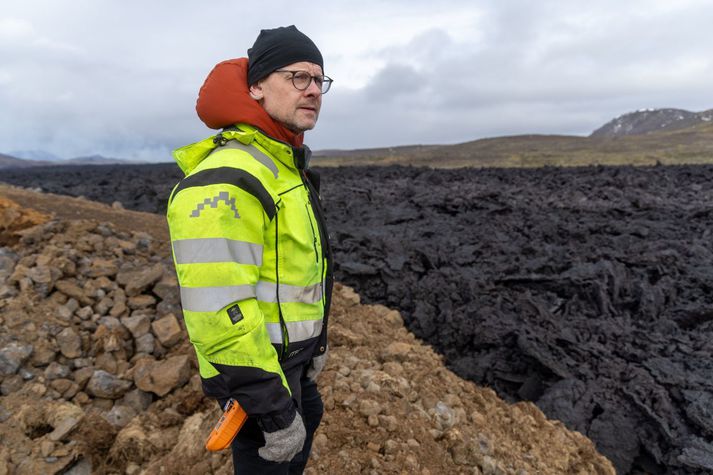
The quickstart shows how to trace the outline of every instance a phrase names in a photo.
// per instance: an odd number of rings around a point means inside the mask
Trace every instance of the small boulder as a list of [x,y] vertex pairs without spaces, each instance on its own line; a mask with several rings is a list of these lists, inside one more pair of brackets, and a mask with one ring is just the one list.
[[119,404],[114,404],[111,410],[103,415],[104,419],[114,426],[120,428],[124,427],[137,415],[137,411],[133,408],[131,406]]
[[154,321],[151,325],[152,330],[162,345],[168,348],[173,346],[182,339],[182,331],[177,319],[174,314],[168,314],[158,320]]
[[191,372],[191,367],[189,358],[185,355],[174,356],[162,361],[156,361],[150,358],[144,358],[138,361],[134,369],[134,381],[139,389],[148,392],[152,392],[160,397],[164,396],[174,389],[183,385],[189,380]]
[[73,404],[68,403],[64,403],[52,407],[50,410],[48,407],[47,414],[48,422],[54,430],[48,435],[49,440],[56,442],[65,439],[78,425],[84,417],[84,413],[81,408]]
[[29,358],[33,351],[33,346],[28,344],[22,344],[18,342],[11,342],[0,350],[0,376],[8,376],[16,373],[22,364]]
[[129,331],[135,339],[137,339],[142,336],[148,333],[151,327],[151,322],[148,316],[143,314],[139,314],[139,315],[121,318],[121,322]]
[[6,396],[17,391],[21,389],[24,384],[23,378],[19,374],[15,374],[10,376],[5,377],[0,385],[0,395]]
[[401,342],[393,342],[386,347],[382,354],[384,360],[389,361],[404,361],[408,358],[408,354],[412,351],[413,347],[414,346],[407,343]]
[[87,393],[96,397],[108,399],[117,399],[121,397],[133,386],[131,381],[121,379],[112,374],[102,370],[95,370],[86,387],[86,391]]
[[70,368],[54,361],[49,364],[45,370],[44,374],[46,379],[50,380],[67,378],[71,373]]
[[136,353],[152,354],[155,349],[155,339],[152,333],[147,333],[135,339],[135,349]]
[[362,400],[359,404],[359,413],[365,417],[374,416],[378,416],[382,409],[381,405],[377,402],[372,400]]
[[143,391],[137,388],[135,388],[125,394],[119,403],[130,407],[134,409],[138,413],[145,411],[150,406],[153,401],[153,396],[148,392]]
[[80,357],[82,354],[82,341],[80,336],[71,327],[67,327],[58,334],[56,338],[57,344],[63,356],[71,359]]
[[86,276],[93,278],[104,276],[108,276],[107,277],[116,275],[118,271],[118,267],[115,261],[106,259],[95,258],[92,261],[90,266],[85,273]]
[[86,294],[84,290],[75,283],[71,281],[67,280],[60,280],[55,283],[55,287],[61,292],[67,296],[76,300],[80,302],[85,305],[91,305],[92,301]]
[[82,390],[96,370],[92,367],[84,367],[74,371],[72,376],[74,380],[79,386]]
[[161,279],[164,273],[164,268],[159,262],[150,267],[136,270],[118,272],[116,279],[118,283],[124,287],[127,296],[135,296],[140,294],[147,288]]
[[128,311],[126,306],[127,300],[123,290],[119,289],[114,292],[113,301],[113,305],[109,313],[112,317],[119,317]]
[[129,296],[128,303],[129,308],[134,309],[142,309],[150,307],[156,305],[156,298],[150,295],[143,294],[130,297]]

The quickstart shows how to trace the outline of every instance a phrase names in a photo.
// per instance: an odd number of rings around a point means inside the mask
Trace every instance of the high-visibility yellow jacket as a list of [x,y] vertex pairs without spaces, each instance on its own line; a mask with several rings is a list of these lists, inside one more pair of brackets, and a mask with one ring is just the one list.
[[180,286],[182,307],[188,335],[195,348],[205,394],[220,399],[235,397],[249,415],[276,414],[293,408],[286,372],[305,365],[326,350],[326,327],[332,286],[331,256],[318,193],[309,177],[312,172],[307,170],[310,151],[305,147],[296,148],[268,137],[252,126],[239,124],[205,140],[177,149],[173,155],[186,176],[173,190],[167,211],[174,261]]

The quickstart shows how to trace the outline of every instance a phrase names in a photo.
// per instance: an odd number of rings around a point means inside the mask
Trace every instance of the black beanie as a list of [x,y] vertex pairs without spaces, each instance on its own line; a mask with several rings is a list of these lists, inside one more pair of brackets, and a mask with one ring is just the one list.
[[311,39],[301,32],[293,25],[286,27],[280,27],[273,29],[261,30],[252,48],[248,49],[248,85],[254,84],[281,67],[294,63],[304,61],[316,64],[323,68],[323,58],[317,47]]

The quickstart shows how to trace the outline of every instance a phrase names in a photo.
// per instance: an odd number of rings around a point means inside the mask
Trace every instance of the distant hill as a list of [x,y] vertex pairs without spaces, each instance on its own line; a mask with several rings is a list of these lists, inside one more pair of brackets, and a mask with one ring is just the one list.
[[[66,159],[57,158],[53,154],[45,154],[49,157],[55,157],[47,160],[41,160],[20,158],[10,155],[0,154],[0,168],[24,168],[38,166],[78,165],[103,165],[126,164],[138,164],[147,162],[134,161],[126,159],[113,158],[109,158],[99,155],[95,155]],[[34,156],[43,156],[43,153],[39,151],[33,151]]]
[[21,159],[11,155],[0,154],[0,168],[22,168],[35,166],[50,165],[50,162],[42,161]]
[[688,164],[702,164],[713,163],[713,122],[700,120],[684,128],[670,127],[659,127],[659,131],[634,135],[606,136],[524,135],[489,138],[452,145],[431,146],[418,148],[402,147],[350,151],[340,151],[336,155],[316,154],[313,163],[319,166],[362,165],[385,165],[396,164],[445,168],[468,167],[530,167],[553,166],[622,165]]
[[62,161],[65,159],[49,152],[42,150],[15,150],[8,153],[11,156],[22,159],[35,161],[50,162],[57,162]]
[[713,109],[697,113],[679,109],[666,108],[662,109],[646,109],[625,114],[612,120],[593,132],[590,137],[610,137],[608,138],[654,133],[666,130],[672,130],[686,128],[697,124],[709,122],[713,119]]
[[133,164],[146,163],[125,159],[105,157],[101,155],[92,155],[88,156],[78,157],[62,161],[61,164],[68,165],[97,165],[120,164]]

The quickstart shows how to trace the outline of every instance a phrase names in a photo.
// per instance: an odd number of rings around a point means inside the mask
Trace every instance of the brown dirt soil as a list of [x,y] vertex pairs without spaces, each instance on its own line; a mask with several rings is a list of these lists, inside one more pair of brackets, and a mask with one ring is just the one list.
[[[165,243],[167,250],[169,237],[165,217],[158,215],[114,208],[101,203],[89,201],[85,199],[47,193],[41,193],[0,183],[0,196],[7,201],[18,203],[27,208],[26,212],[35,217],[28,220],[35,224],[43,221],[38,221],[36,215],[45,216],[44,220],[50,215],[58,219],[74,220],[79,219],[92,219],[99,222],[111,222],[119,230],[128,232],[140,230],[148,233]],[[0,233],[3,228],[3,219],[0,223]],[[0,201],[0,214],[3,207]]]
[[[597,452],[590,440],[545,417],[532,403],[506,404],[491,390],[460,379],[444,367],[441,357],[407,331],[398,312],[379,305],[360,305],[358,296],[350,288],[336,284],[330,328],[330,361],[318,380],[327,411],[315,439],[312,456],[306,473],[425,474],[615,474],[612,464]],[[70,402],[44,399],[42,384],[27,384],[19,391],[0,397],[0,474],[62,473],[71,467],[79,473],[81,463],[92,473],[152,474],[157,473],[233,473],[228,452],[210,453],[203,448],[204,439],[220,414],[216,404],[202,396],[198,377],[194,374],[189,383],[158,399],[120,430],[105,421],[97,403],[81,407]],[[147,232],[165,243],[169,242],[163,216],[121,210],[83,200],[0,186],[0,216],[5,216],[0,232],[7,236],[51,217],[63,220],[86,219],[113,223],[119,230]],[[50,296],[46,299],[15,300],[11,306],[0,299],[0,312],[7,324],[10,312],[22,311],[28,330],[56,317],[48,313]],[[60,422],[75,418],[79,421],[73,431],[53,442],[52,435],[61,431]],[[186,338],[168,353],[194,355]],[[168,256],[168,244],[158,252]]]
[[10,245],[14,244],[18,241],[18,237],[15,233],[20,230],[31,226],[45,222],[49,219],[49,215],[35,210],[36,209],[23,208],[13,201],[9,199],[0,197],[0,245]]

